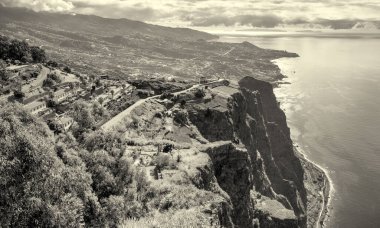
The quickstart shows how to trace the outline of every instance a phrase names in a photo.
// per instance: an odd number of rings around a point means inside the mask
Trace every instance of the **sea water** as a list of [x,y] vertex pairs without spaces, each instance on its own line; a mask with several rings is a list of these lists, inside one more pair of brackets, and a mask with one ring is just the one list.
[[287,77],[284,81],[289,82],[274,90],[285,112],[293,141],[300,146],[308,158],[327,169],[331,178],[336,192],[331,202],[332,210],[326,227],[337,228],[380,227],[380,40],[374,36],[355,36],[345,35],[337,37],[306,35],[290,37],[282,35],[260,36],[222,36],[220,41],[231,42],[237,42],[248,41],[260,47],[299,53],[300,58],[284,58],[275,61]]

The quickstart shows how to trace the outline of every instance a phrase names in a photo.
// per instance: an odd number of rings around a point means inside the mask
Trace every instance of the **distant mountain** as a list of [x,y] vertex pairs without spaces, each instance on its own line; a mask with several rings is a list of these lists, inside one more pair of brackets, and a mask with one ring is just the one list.
[[37,25],[41,25],[53,27],[56,29],[67,30],[65,31],[84,33],[90,33],[98,35],[107,34],[111,36],[120,36],[140,33],[146,35],[160,37],[166,37],[174,39],[187,40],[192,40],[203,39],[208,40],[217,38],[217,36],[202,32],[186,28],[173,28],[149,24],[142,22],[125,19],[110,19],[92,15],[69,14],[42,12],[37,12],[24,8],[18,8],[4,7],[0,5],[0,24],[3,26],[7,24],[16,22],[21,23],[31,23]]

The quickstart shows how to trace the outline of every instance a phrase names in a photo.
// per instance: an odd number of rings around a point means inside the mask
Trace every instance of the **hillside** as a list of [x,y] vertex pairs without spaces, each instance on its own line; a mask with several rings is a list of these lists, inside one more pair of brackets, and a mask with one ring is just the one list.
[[95,16],[58,14],[54,13],[35,12],[19,8],[2,8],[0,10],[0,34],[19,39],[27,39],[32,45],[43,46],[50,58],[63,63],[81,72],[91,75],[107,74],[117,78],[138,78],[142,79],[162,77],[170,77],[198,81],[201,76],[212,79],[222,78],[227,76],[231,79],[238,79],[248,75],[253,75],[257,78],[273,82],[282,77],[278,68],[270,62],[272,59],[297,55],[283,51],[265,50],[248,43],[234,44],[205,41],[216,37],[209,34],[188,29],[170,28],[122,19],[108,19]]
[[[58,30],[66,30],[75,33],[89,33],[98,35],[107,34],[111,36],[120,35],[128,35],[136,33],[146,34],[147,35],[161,37],[168,37],[181,40],[214,39],[218,37],[204,32],[202,32],[185,28],[173,28],[148,24],[143,22],[136,21],[125,19],[112,19],[91,15],[48,13],[50,12],[39,12],[39,13],[23,8],[9,8],[0,6],[0,20],[3,24],[10,23],[25,23],[39,25],[43,25],[47,27],[51,27]],[[78,39],[81,36],[77,36]]]

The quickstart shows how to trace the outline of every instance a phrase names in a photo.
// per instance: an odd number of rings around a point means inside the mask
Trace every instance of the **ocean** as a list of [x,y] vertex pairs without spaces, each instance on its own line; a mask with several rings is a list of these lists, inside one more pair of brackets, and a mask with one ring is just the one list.
[[335,191],[331,203],[330,217],[327,223],[327,227],[336,228],[380,227],[380,39],[375,36],[352,36],[348,35],[336,36],[315,36],[311,34],[305,34],[298,36],[274,35],[266,36],[221,36],[221,41],[228,42],[237,42],[248,41],[262,48],[285,50],[299,54],[300,58],[284,58],[275,61],[287,77],[284,81],[291,84],[284,84],[275,90],[276,95],[282,107],[286,114],[293,141],[300,146],[308,158],[326,169],[332,180]]

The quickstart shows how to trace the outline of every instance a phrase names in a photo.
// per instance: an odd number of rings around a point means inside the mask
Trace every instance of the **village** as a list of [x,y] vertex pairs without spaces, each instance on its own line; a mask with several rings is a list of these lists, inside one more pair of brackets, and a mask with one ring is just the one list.
[[99,128],[106,123],[139,100],[154,96],[181,91],[189,88],[193,84],[207,84],[209,81],[204,77],[200,77],[197,81],[191,82],[181,81],[177,81],[171,76],[156,74],[152,75],[148,80],[140,80],[136,75],[132,75],[124,79],[116,78],[106,74],[94,75],[89,75],[76,72],[64,65],[51,61],[45,63],[27,64],[22,64],[20,61],[6,62],[5,72],[6,71],[6,80],[2,80],[0,87],[0,102],[11,102],[20,104],[26,110],[47,123],[51,130],[57,133],[68,131],[74,123],[73,112],[73,107],[76,102],[82,101],[89,105],[99,106],[106,110],[107,114],[98,119],[95,124],[95,128]]
[[[49,62],[45,64],[29,64],[25,65],[17,64],[7,64],[6,68],[7,76],[7,83],[2,83],[0,89],[0,101],[19,103],[28,111],[37,117],[42,119],[48,123],[53,122],[57,124],[57,127],[65,131],[69,129],[74,121],[70,114],[72,111],[72,104],[77,101],[81,100],[89,104],[96,102],[106,109],[113,110],[122,99],[129,98],[129,101],[139,98],[134,95],[138,92],[134,86],[123,80],[116,80],[110,79],[108,75],[88,76],[84,74],[74,73],[67,67],[60,67],[55,63]],[[96,124],[101,125],[104,119]]]

